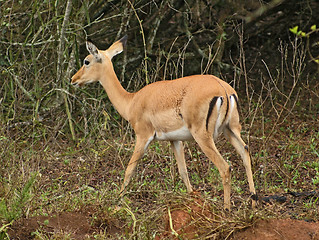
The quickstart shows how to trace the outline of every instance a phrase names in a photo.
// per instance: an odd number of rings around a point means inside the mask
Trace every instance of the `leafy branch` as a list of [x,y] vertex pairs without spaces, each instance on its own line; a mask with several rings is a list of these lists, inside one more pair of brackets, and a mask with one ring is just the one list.
[[[318,64],[319,64],[319,55],[316,57],[313,56],[311,51],[310,50],[310,44],[309,39],[312,34],[319,32],[319,27],[318,29],[316,25],[312,25],[309,32],[305,32],[301,30],[299,30],[299,26],[295,26],[295,27],[289,29],[290,31],[298,37],[305,38],[307,39],[307,44],[306,49],[307,47],[307,51],[312,61],[313,61]],[[312,47],[317,46],[319,46],[319,41],[316,41],[312,46]]]

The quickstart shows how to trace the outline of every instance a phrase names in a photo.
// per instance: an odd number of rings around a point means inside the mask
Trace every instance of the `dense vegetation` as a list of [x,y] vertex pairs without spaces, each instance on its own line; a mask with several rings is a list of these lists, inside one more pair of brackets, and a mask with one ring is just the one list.
[[[166,206],[175,206],[184,197],[185,188],[179,178],[167,143],[153,143],[130,185],[129,198],[119,201],[117,197],[127,163],[134,147],[134,132],[113,108],[101,86],[96,84],[76,89],[69,84],[71,76],[82,65],[82,61],[87,54],[84,40],[91,39],[100,49],[105,49],[112,43],[124,35],[128,35],[127,49],[113,60],[115,70],[124,87],[130,91],[136,91],[151,82],[195,74],[215,74],[229,83],[239,92],[244,140],[250,144],[256,188],[261,195],[294,192],[311,192],[318,189],[319,183],[319,41],[319,3],[314,0],[271,0],[267,1],[221,0],[123,1],[119,0],[107,1],[100,0],[92,1],[60,1],[0,0],[0,162],[0,236],[8,236],[9,229],[15,222],[25,218],[66,211],[89,211],[87,206],[92,206],[92,224],[98,226],[96,236],[101,238],[116,234],[150,239],[158,232],[162,232],[160,220]],[[188,143],[186,155],[192,183],[204,196],[213,208],[222,202],[221,183],[217,172],[194,143]],[[233,150],[222,138],[217,144],[224,157],[231,162],[233,169],[233,195],[235,208],[239,209],[230,222],[243,223],[259,217],[273,216],[278,213],[262,209],[255,215],[241,206],[247,204],[247,186],[242,164]],[[308,198],[296,205],[296,211],[289,214],[297,218],[319,220],[318,196]],[[40,239],[54,238],[44,228],[33,233]],[[107,232],[100,230],[108,224],[116,226],[119,231]],[[211,234],[207,222],[202,236]],[[215,236],[224,237],[235,230],[225,231]],[[115,211],[119,203],[123,210]]]

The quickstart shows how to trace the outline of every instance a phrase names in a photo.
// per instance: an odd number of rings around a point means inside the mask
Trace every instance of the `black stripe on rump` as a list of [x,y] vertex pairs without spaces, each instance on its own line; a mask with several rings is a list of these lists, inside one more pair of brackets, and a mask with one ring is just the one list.
[[223,121],[224,122],[225,122],[229,111],[229,98],[226,92],[227,105],[226,108],[225,117]]
[[206,130],[208,130],[208,127],[209,119],[211,115],[215,105],[216,105],[216,102],[219,97],[215,96],[211,101],[209,104],[209,107],[206,120]]
[[237,94],[233,94],[230,96],[233,96],[235,100],[237,108],[238,114],[240,114],[240,110],[237,96],[235,95]]

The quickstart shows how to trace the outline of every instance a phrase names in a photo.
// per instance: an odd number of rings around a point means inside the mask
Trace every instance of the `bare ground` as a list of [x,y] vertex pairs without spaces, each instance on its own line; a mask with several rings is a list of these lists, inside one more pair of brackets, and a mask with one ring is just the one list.
[[[319,222],[315,222],[311,220],[299,220],[293,218],[295,212],[289,203],[296,197],[292,194],[278,196],[278,195],[263,197],[255,213],[258,215],[258,211],[264,207],[271,211],[280,211],[284,212],[283,219],[274,219],[276,218],[263,219],[259,218],[255,220],[252,218],[250,223],[246,222],[235,221],[230,213],[211,209],[199,193],[195,193],[184,203],[178,204],[174,203],[170,206],[166,206],[161,221],[163,225],[160,234],[156,235],[155,239],[195,239],[204,237],[208,239],[278,240],[284,239],[313,240],[319,239]],[[126,227],[118,220],[113,219],[109,216],[99,216],[99,218],[104,220],[94,221],[92,214],[97,210],[92,208],[88,208],[78,212],[64,212],[53,214],[49,216],[40,216],[21,219],[13,224],[8,232],[10,239],[34,239],[35,234],[44,233],[46,236],[51,235],[58,236],[59,233],[65,237],[67,235],[71,239],[89,239],[96,233],[103,232],[110,239],[126,232],[130,235],[131,230]],[[300,195],[298,198],[306,197]],[[230,228],[224,226],[228,224]]]

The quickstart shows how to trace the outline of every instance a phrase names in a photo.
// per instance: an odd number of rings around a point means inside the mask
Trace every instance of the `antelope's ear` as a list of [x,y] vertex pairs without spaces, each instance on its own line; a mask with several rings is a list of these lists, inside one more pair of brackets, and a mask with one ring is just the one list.
[[95,58],[97,62],[101,62],[101,56],[99,52],[97,47],[90,41],[86,41],[86,45],[87,49],[91,55]]
[[105,51],[106,55],[111,59],[115,56],[123,51],[125,44],[126,46],[127,39],[127,35],[124,36],[124,37],[114,43],[106,50]]

